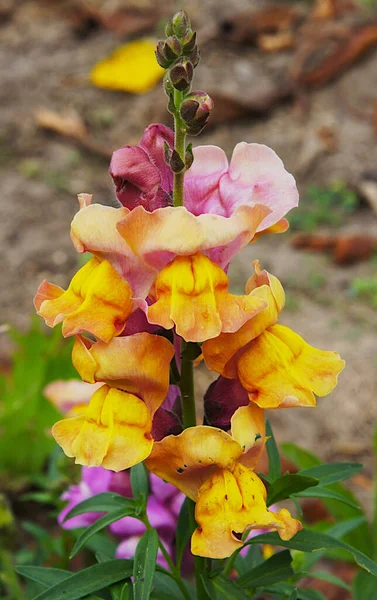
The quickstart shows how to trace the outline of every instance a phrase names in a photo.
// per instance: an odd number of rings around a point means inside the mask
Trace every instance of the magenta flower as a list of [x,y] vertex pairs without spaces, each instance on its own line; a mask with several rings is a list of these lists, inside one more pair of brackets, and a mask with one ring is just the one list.
[[174,144],[174,134],[169,128],[161,124],[151,124],[146,129],[138,146],[124,146],[113,153],[109,171],[116,187],[116,195],[121,204],[131,210],[140,205],[150,212],[156,209],[170,205],[173,182],[173,173],[164,160],[166,142],[172,149]]
[[257,231],[262,231],[278,223],[288,211],[298,205],[298,193],[293,176],[286,171],[282,161],[273,150],[264,145],[242,142],[235,146],[230,164],[223,150],[215,146],[201,146],[194,149],[194,163],[185,175],[185,206],[189,211],[197,216],[204,213],[211,213],[230,218],[236,208],[242,205],[252,206],[258,203],[269,208],[271,212],[266,216],[258,227]]

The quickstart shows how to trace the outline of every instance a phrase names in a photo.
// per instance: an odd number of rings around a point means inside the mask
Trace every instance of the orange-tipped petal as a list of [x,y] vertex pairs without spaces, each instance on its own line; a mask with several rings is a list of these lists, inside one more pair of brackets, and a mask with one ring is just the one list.
[[108,344],[101,342],[94,343],[86,338],[78,336],[75,342],[72,355],[73,364],[83,379],[89,383],[101,381],[120,389],[141,396],[146,404],[152,416],[162,403],[168,393],[170,362],[174,354],[174,346],[164,337],[143,332],[128,336],[115,338]]
[[251,241],[259,224],[270,211],[267,207],[260,205],[252,206],[239,206],[229,218],[211,214],[204,214],[196,216],[189,212],[183,207],[167,207],[148,212],[141,206],[134,209],[118,224],[118,230],[131,248],[148,265],[159,271],[177,255],[184,256],[192,255],[198,252],[205,252],[213,260],[223,268],[228,265],[232,257]]
[[336,352],[324,351],[319,350],[309,345],[297,334],[290,329],[280,325],[275,325],[269,328],[249,344],[246,350],[240,357],[237,364],[237,372],[240,383],[248,391],[250,400],[264,408],[272,408],[294,406],[315,406],[316,402],[314,394],[321,397],[329,394],[336,385],[338,376],[344,367],[344,362]]
[[75,275],[66,291],[44,281],[37,292],[35,299],[35,304],[38,314],[42,316],[48,326],[53,327],[59,323],[63,322],[62,331],[64,337],[75,335],[83,332],[87,332],[104,341],[108,342],[123,331],[126,321],[132,310],[132,292],[128,283],[115,270],[107,260],[101,262],[96,258],[92,258]]
[[155,278],[155,272],[137,257],[117,230],[117,225],[130,211],[125,207],[117,208],[96,204],[90,204],[78,211],[71,224],[71,237],[74,247],[79,253],[90,252],[101,260],[108,260],[118,273],[130,284],[134,297],[145,298]]
[[226,469],[218,469],[202,486],[199,491],[196,505],[195,516],[198,526],[192,537],[191,544],[191,550],[193,554],[205,557],[219,559],[227,558],[236,550],[241,548],[243,544],[240,538],[244,532],[253,529],[265,528],[276,529],[282,539],[289,539],[303,527],[300,522],[292,518],[287,510],[282,511],[276,514],[269,511],[265,504],[266,492],[263,484],[256,474],[246,467],[238,464],[232,472]]
[[156,279],[154,291],[157,301],[148,308],[148,319],[151,323],[160,325],[166,329],[176,326],[176,332],[187,341],[200,342],[217,336],[222,332],[235,332],[248,320],[266,307],[267,303],[262,299],[252,294],[238,297],[228,293],[228,278],[224,271],[203,254],[198,253],[192,256],[178,256],[162,270]]
[[151,434],[152,422],[148,408],[143,401],[135,396],[104,385],[95,393],[91,399],[86,415],[68,418],[56,423],[52,430],[53,436],[68,457],[74,457],[77,464],[93,467],[100,466],[117,472],[128,468],[144,460],[151,452],[153,445],[153,440]]
[[278,222],[264,230],[257,232],[252,241],[252,243],[256,242],[262,235],[267,234],[278,234],[283,233],[287,231],[289,227],[289,223],[287,219],[283,218],[278,221]]
[[238,354],[246,347],[249,342],[255,338],[268,327],[276,322],[284,305],[285,299],[284,291],[278,279],[266,271],[261,271],[257,260],[253,262],[255,273],[247,282],[246,291],[250,296],[266,303],[267,307],[245,323],[236,333],[222,333],[216,338],[204,342],[202,349],[205,362],[208,368],[215,371],[228,378],[236,378],[236,361]]
[[151,454],[145,463],[149,470],[165,480],[173,484],[188,496],[195,500],[200,487],[219,467],[224,469],[233,468],[235,462],[242,453],[242,448],[231,436],[221,430],[206,426],[197,426],[186,429],[178,436],[169,435],[155,444]]

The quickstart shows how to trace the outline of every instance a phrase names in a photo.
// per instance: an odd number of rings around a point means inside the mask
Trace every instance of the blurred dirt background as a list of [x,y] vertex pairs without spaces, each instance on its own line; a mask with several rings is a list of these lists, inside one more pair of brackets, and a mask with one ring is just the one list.
[[[340,180],[357,196],[357,208],[334,230],[326,220],[313,233],[330,235],[329,240],[307,238],[299,243],[312,249],[307,252],[295,247],[293,234],[266,237],[246,250],[231,268],[233,289],[240,291],[251,271],[251,259],[259,258],[263,267],[277,275],[286,289],[288,301],[280,321],[292,327],[316,347],[338,350],[348,364],[337,389],[327,398],[318,401],[318,409],[280,411],[271,415],[278,439],[294,441],[330,460],[350,459],[363,461],[370,472],[372,426],[376,419],[377,359],[377,306],[351,292],[355,278],[376,278],[377,210],[377,10],[373,6],[344,0],[269,4],[250,0],[192,0],[181,3],[137,0],[0,1],[0,175],[2,191],[0,202],[0,232],[2,259],[1,323],[26,328],[29,322],[34,292],[43,277],[64,287],[77,268],[78,260],[70,242],[69,223],[77,208],[76,193],[91,192],[97,202],[114,204],[114,191],[107,170],[111,151],[125,144],[137,143],[149,121],[170,123],[161,86],[140,97],[96,88],[88,81],[91,68],[120,44],[145,33],[158,39],[165,18],[181,7],[188,10],[198,31],[202,57],[194,87],[208,91],[216,100],[212,125],[193,144],[220,144],[230,156],[237,141],[257,142],[271,145],[295,176],[303,199],[302,208],[312,200],[304,197],[309,185],[327,187]],[[38,126],[47,110],[55,112],[65,136]],[[313,246],[328,246],[338,251],[338,263],[334,262],[332,251],[314,252]],[[201,393],[209,381],[203,369],[198,380]],[[4,355],[8,350],[6,335],[0,336],[0,347]]]

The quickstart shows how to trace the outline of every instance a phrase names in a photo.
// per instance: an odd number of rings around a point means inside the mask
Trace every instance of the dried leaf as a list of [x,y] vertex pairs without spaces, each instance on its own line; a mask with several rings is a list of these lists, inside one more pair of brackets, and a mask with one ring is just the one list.
[[304,250],[308,250],[314,252],[323,252],[330,251],[334,262],[340,265],[346,265],[357,262],[368,260],[377,249],[377,238],[364,235],[319,234],[310,234],[302,233],[294,236],[291,241],[294,248]]
[[293,28],[301,19],[302,13],[299,9],[289,4],[282,4],[281,3],[256,10],[251,10],[237,14],[233,17],[228,18],[220,24],[220,35],[222,40],[227,39],[235,43],[246,44],[255,44],[259,35],[276,33]]
[[333,25],[320,32],[313,30],[315,32],[311,38],[307,34],[304,43],[300,46],[291,69],[291,77],[300,85],[311,88],[321,87],[335,78],[358,60],[369,50],[377,44],[377,23],[371,24],[367,23],[363,25],[356,25],[347,27],[343,25]]
[[75,111],[71,110],[61,114],[46,108],[40,108],[35,111],[34,115],[36,123],[39,127],[57,132],[61,135],[78,139],[82,139],[88,137],[88,132],[86,127],[80,116]]
[[257,40],[257,44],[260,49],[265,52],[277,52],[289,49],[295,46],[295,37],[292,31],[282,31],[275,34],[265,34],[258,36]]
[[108,57],[96,65],[91,72],[91,81],[98,87],[114,90],[124,91],[136,94],[142,94],[147,92],[153,88],[162,77],[165,71],[157,63],[155,57],[155,51],[156,41],[149,39],[140,39],[119,47]]

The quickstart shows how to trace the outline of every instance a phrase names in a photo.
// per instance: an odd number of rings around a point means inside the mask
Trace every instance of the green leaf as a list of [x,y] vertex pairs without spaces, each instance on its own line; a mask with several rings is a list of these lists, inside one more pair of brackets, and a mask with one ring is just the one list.
[[176,563],[178,568],[180,568],[185,548],[186,548],[191,536],[190,522],[190,518],[188,504],[188,500],[189,499],[185,498],[180,511],[177,524],[176,535]]
[[158,536],[156,530],[152,529],[148,529],[143,535],[140,540],[136,549],[134,560],[133,577],[134,577],[133,586],[134,596],[135,600],[147,600],[150,596],[152,589],[155,570],[158,547]]
[[211,600],[250,600],[250,596],[243,591],[238,585],[239,584],[222,576],[218,576],[213,578],[208,577],[208,575],[202,574],[201,576],[206,593]]
[[[154,600],[176,600],[184,598],[179,588],[176,582],[172,577],[167,575],[167,574],[156,571],[153,583],[153,589],[150,598]],[[184,584],[191,596],[193,591],[186,580]]]
[[292,598],[296,598],[296,600],[326,600],[322,593],[316,590],[312,589],[308,589],[298,588],[290,584],[286,583],[279,583],[264,588],[263,591],[268,593],[275,594],[282,596],[291,600]]
[[316,486],[315,488],[307,489],[295,494],[295,497],[300,498],[310,498],[327,499],[331,499],[336,500],[354,508],[361,508],[352,502],[346,497],[328,488]]
[[300,474],[293,474],[287,473],[274,481],[269,488],[267,499],[267,507],[275,503],[290,497],[292,495],[317,485],[319,480],[312,477],[303,476]]
[[311,467],[300,471],[300,475],[318,478],[320,486],[324,486],[348,479],[363,469],[363,464],[352,462],[334,462]]
[[269,438],[266,444],[267,451],[269,463],[269,479],[273,482],[280,477],[281,473],[281,467],[280,456],[279,452],[272,430],[271,426],[268,420],[266,420],[266,436]]
[[79,572],[75,573],[54,585],[34,598],[34,600],[66,600],[78,600],[87,596],[112,584],[126,579],[132,576],[133,568],[133,561],[118,559],[102,563],[93,565]]
[[135,500],[126,498],[118,494],[110,492],[104,492],[91,497],[76,505],[64,518],[64,522],[73,517],[79,515],[90,512],[110,512],[121,507],[127,508],[132,507],[136,508]]
[[26,565],[28,566],[16,566],[15,569],[21,576],[32,581],[49,588],[62,581],[63,581],[72,575],[72,573],[68,571],[60,569],[54,568],[36,567]]
[[312,552],[322,550],[335,550],[342,549],[352,554],[357,564],[367,571],[377,576],[377,564],[364,554],[347,544],[329,535],[309,530],[303,530],[299,532],[289,541],[281,540],[276,531],[260,535],[247,541],[245,545],[260,543],[265,543],[292,549],[300,550],[306,552]]
[[307,450],[301,448],[295,444],[290,442],[282,442],[281,447],[282,451],[287,458],[301,469],[307,469],[321,464],[321,460],[315,455]]
[[[323,571],[313,571],[305,574],[305,576],[330,583],[348,591],[351,591],[351,587],[338,577],[330,573]],[[370,576],[368,573],[367,575],[369,578]]]
[[75,543],[70,555],[70,559],[72,559],[91,537],[109,525],[119,520],[124,517],[129,516],[135,516],[135,510],[133,506],[128,509],[121,507],[114,511],[110,512],[98,519],[81,533]]
[[145,467],[143,463],[139,463],[131,468],[131,473],[130,477],[133,496],[136,502],[141,505],[145,508],[149,492],[149,485],[147,472]]
[[373,576],[367,573],[363,572],[359,572],[354,578],[352,584],[352,596],[353,600],[377,600],[377,579]]
[[237,582],[241,588],[252,588],[252,589],[266,585],[276,583],[284,580],[292,576],[294,572],[291,565],[292,561],[292,558],[289,551],[285,550],[277,553],[239,578]]

